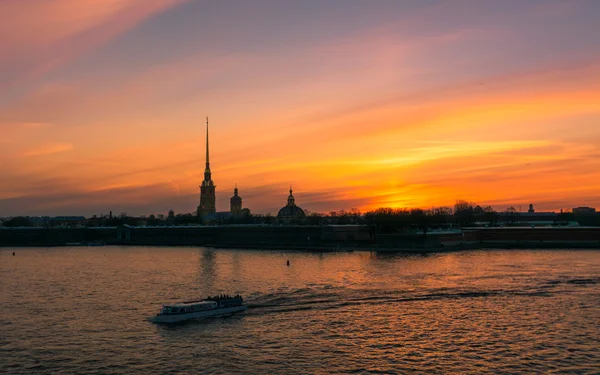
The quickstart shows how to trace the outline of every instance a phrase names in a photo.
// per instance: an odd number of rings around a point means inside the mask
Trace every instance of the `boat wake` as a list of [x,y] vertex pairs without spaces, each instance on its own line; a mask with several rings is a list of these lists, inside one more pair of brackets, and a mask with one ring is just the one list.
[[282,313],[306,310],[323,310],[343,308],[350,306],[369,304],[393,304],[441,300],[452,300],[516,296],[547,297],[562,293],[574,292],[574,287],[584,287],[600,283],[600,278],[573,278],[569,279],[546,280],[524,288],[505,288],[480,290],[474,289],[459,289],[445,288],[418,290],[362,289],[352,289],[343,287],[325,286],[318,286],[285,291],[267,294],[253,294],[247,301],[248,310],[247,314],[261,314]]

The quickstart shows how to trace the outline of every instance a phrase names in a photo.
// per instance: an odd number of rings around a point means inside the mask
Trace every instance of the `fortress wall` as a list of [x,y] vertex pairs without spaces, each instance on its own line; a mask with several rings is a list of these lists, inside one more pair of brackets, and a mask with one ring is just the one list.
[[340,246],[349,247],[359,247],[375,245],[379,248],[432,248],[447,244],[466,242],[485,244],[501,243],[512,244],[555,242],[563,242],[573,244],[600,243],[600,227],[552,228],[492,228],[470,229],[455,233],[439,233],[431,232],[426,235],[394,234],[376,234],[374,243],[367,227],[357,226],[345,228],[338,226],[241,226],[172,227],[114,227],[92,228],[0,228],[0,246],[59,246],[71,243],[102,242],[106,244],[145,245],[185,245],[231,247],[308,247],[335,248]]
[[316,226],[290,227],[271,227],[229,226],[209,227],[176,227],[154,228],[132,228],[130,242],[131,243],[182,244],[231,246],[240,245],[264,245],[316,246],[320,244],[320,228]]
[[84,242],[103,242],[114,241],[116,238],[116,228],[102,228],[98,229],[94,228],[0,228],[0,246],[48,246],[63,245],[67,243]]
[[573,228],[487,228],[478,230],[480,241],[570,241],[600,241],[600,227],[575,227]]

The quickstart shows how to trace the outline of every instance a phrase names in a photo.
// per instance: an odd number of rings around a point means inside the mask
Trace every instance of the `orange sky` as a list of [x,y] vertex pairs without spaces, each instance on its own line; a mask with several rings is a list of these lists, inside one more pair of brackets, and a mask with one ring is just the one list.
[[204,167],[204,117],[211,120],[211,166],[217,190],[217,210],[226,210],[236,182],[245,206],[255,212],[275,214],[285,203],[289,184],[293,184],[297,204],[311,211],[323,212],[357,207],[364,211],[381,206],[420,207],[451,205],[460,198],[502,209],[534,204],[537,210],[556,210],[588,205],[600,207],[600,57],[598,46],[600,4],[594,1],[507,1],[502,3],[463,1],[255,1],[241,4],[233,1],[155,0],[29,1],[0,2],[0,149],[0,216],[120,213],[140,214],[195,211]]

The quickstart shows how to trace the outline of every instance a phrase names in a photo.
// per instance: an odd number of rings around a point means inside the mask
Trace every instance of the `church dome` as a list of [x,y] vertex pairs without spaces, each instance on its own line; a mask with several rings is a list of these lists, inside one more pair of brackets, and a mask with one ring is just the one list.
[[306,216],[304,210],[297,206],[285,206],[280,209],[277,216],[280,218],[303,218]]
[[230,200],[230,210],[231,214],[236,215],[236,216],[240,214],[242,210],[242,198],[239,196],[238,191],[237,185],[236,184],[234,191],[234,195]]
[[237,185],[234,189],[234,196],[232,196],[230,200],[231,204],[237,203],[241,204],[242,200],[240,196],[239,195]]
[[281,219],[302,219],[306,217],[304,210],[299,207],[295,205],[295,199],[292,193],[291,187],[289,191],[288,201],[287,205],[281,208],[278,213],[277,217]]

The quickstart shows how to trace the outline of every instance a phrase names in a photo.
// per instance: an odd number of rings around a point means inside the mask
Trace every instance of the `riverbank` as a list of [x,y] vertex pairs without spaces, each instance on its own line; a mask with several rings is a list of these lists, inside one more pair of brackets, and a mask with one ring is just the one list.
[[466,228],[461,230],[435,231],[425,233],[395,233],[383,234],[374,232],[370,227],[356,226],[250,226],[142,227],[58,228],[0,228],[0,246],[36,246],[40,247],[59,246],[96,246],[109,245],[132,246],[198,246],[218,248],[280,250],[325,252],[334,251],[366,251],[424,253],[484,249],[562,249],[566,248],[581,249],[600,249],[600,228],[594,227],[560,228]]
[[[352,252],[357,251],[380,252],[417,253],[437,253],[462,251],[494,249],[519,250],[554,249],[579,249],[600,250],[600,242],[589,243],[573,242],[565,242],[559,241],[542,243],[534,242],[512,242],[498,241],[500,242],[480,243],[467,243],[434,247],[382,247],[378,246],[362,247],[309,247],[283,246],[279,245],[271,246],[259,246],[253,245],[236,247],[233,249],[264,250],[297,251],[320,252]],[[207,247],[218,249],[232,249],[231,247],[223,246],[208,245]]]
[[[409,254],[429,254],[483,250],[596,250],[600,250],[600,243],[560,242],[532,243],[534,242],[512,242],[500,241],[502,242],[478,243],[467,243],[435,247],[382,247],[377,245],[366,247],[340,246],[314,246],[310,247],[302,246],[270,245],[238,245],[234,246],[216,245],[198,245],[180,244],[176,245],[164,244],[118,243],[118,242],[99,245],[73,244],[59,244],[45,245],[42,247],[83,247],[81,248],[112,246],[143,247],[149,246],[160,247],[185,247],[196,246],[207,248],[226,250],[250,250],[269,251],[329,253],[337,252],[341,253],[350,252],[404,253]],[[9,246],[13,248],[19,247],[24,248],[40,247],[38,246],[22,245]]]

